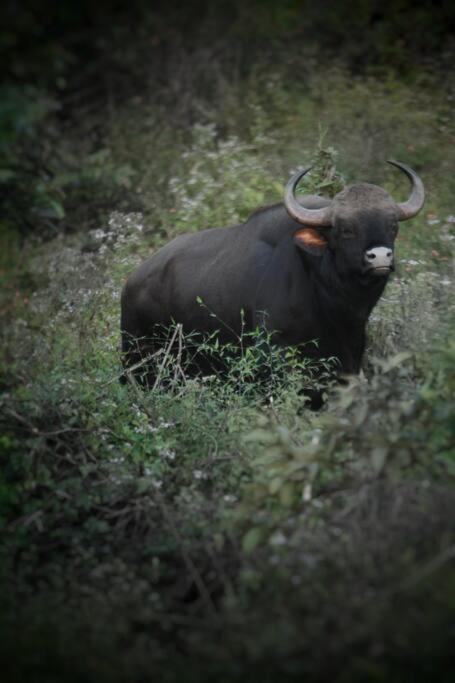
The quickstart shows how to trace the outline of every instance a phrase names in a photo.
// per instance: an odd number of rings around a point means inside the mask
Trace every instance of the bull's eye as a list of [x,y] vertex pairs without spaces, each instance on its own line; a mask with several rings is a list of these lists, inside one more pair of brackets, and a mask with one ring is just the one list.
[[342,238],[353,238],[355,235],[353,228],[349,225],[344,225],[341,229],[341,234]]

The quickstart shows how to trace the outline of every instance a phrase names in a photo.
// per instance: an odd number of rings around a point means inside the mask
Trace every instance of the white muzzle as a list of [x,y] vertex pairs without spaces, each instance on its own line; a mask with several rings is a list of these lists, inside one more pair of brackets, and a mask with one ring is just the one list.
[[386,247],[376,247],[365,252],[364,259],[368,271],[378,274],[384,274],[390,271],[393,266],[393,249]]

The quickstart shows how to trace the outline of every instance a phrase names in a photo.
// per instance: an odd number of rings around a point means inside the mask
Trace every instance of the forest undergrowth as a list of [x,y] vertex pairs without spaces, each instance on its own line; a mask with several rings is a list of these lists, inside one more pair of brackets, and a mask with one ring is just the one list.
[[[278,62],[232,82],[220,74],[217,92],[194,98],[190,120],[146,92],[115,103],[106,122],[92,113],[72,130],[51,109],[23,111],[31,136],[44,125],[40,156],[55,169],[29,196],[22,235],[13,228],[18,216],[12,196],[3,228],[0,475],[1,581],[0,647],[3,681],[140,681],[245,680],[246,675],[268,680],[385,681],[448,681],[455,611],[454,539],[455,409],[453,148],[453,91],[436,88],[430,72],[421,73],[418,87],[390,74],[352,76],[347,68],[319,65],[316,59],[294,88]],[[230,361],[227,375],[189,378],[174,353],[158,356],[159,380],[150,392],[120,382],[119,297],[126,276],[148,255],[178,233],[240,222],[259,206],[280,200],[286,179],[299,165],[315,162],[305,190],[333,196],[344,184],[360,180],[378,182],[401,201],[409,190],[401,177],[384,163],[387,157],[409,163],[422,177],[428,194],[425,208],[414,220],[401,224],[397,245],[397,269],[371,318],[363,373],[341,388],[329,380],[330,358],[317,367],[297,361],[291,352],[270,357],[271,377],[267,383],[254,381],[263,358],[252,346]],[[327,401],[319,412],[310,411],[301,393],[301,385],[322,385]],[[170,330],[170,351],[187,342]],[[22,180],[14,186],[19,197],[25,186]]]

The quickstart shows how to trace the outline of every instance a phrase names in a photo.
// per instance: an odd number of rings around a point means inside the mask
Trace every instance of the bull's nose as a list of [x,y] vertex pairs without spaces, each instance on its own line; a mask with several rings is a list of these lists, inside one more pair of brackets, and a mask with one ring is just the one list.
[[376,269],[391,269],[393,262],[393,253],[392,249],[385,247],[375,247],[365,252],[365,261],[369,268]]

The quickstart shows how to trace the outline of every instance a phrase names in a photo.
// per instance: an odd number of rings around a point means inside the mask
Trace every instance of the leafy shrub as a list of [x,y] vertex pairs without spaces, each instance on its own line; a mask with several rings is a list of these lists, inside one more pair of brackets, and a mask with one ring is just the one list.
[[[117,104],[100,146],[58,143],[68,155],[56,169],[69,174],[48,189],[62,188],[66,218],[52,220],[54,225],[77,224],[77,217],[113,197],[130,190],[145,210],[140,213],[113,211],[106,220],[89,215],[78,231],[41,242],[25,240],[3,298],[2,359],[0,515],[2,576],[9,589],[2,592],[1,643],[9,661],[31,681],[38,659],[44,676],[67,670],[71,660],[74,677],[113,680],[149,677],[151,667],[177,680],[188,676],[188,652],[222,677],[239,676],[240,662],[268,662],[264,679],[316,673],[326,679],[349,679],[353,669],[390,681],[388,663],[415,652],[415,641],[427,643],[428,652],[448,653],[451,583],[448,566],[453,528],[453,368],[450,253],[453,219],[446,211],[450,194],[448,128],[438,120],[446,105],[428,84],[418,93],[393,77],[350,80],[342,69],[328,71],[313,60],[299,84],[289,87],[278,63],[260,77],[255,93],[249,82],[226,84],[226,99],[206,101],[187,132],[156,96]],[[335,168],[335,141],[348,179],[387,150],[417,158],[424,171],[430,167],[428,212],[402,228],[396,250],[400,268],[371,319],[365,376],[338,391],[324,384],[329,402],[317,415],[306,408],[301,383],[319,384],[330,364],[314,367],[293,354],[255,343],[217,349],[215,339],[205,341],[205,352],[220,354],[226,370],[209,378],[189,377],[179,363],[177,333],[174,353],[155,357],[160,378],[153,390],[145,393],[134,384],[120,385],[119,294],[126,275],[165,238],[181,232],[242,220],[259,204],[279,199],[289,170],[314,157],[315,165],[304,190],[335,194],[344,181]],[[321,117],[330,129],[315,152]],[[259,382],[265,364],[269,377]]]
[[[119,203],[119,191],[127,194],[133,172],[128,164],[120,165],[114,160],[110,149],[104,148],[95,151],[89,143],[80,144],[67,135],[64,140],[56,115],[58,103],[46,92],[29,85],[20,86],[4,85],[0,93],[0,199],[3,205],[3,219],[2,230],[14,230],[23,235],[31,232],[46,235],[55,235],[61,228],[72,229],[98,222],[107,208]],[[85,209],[85,204],[90,200],[90,217]]]

